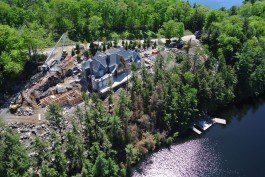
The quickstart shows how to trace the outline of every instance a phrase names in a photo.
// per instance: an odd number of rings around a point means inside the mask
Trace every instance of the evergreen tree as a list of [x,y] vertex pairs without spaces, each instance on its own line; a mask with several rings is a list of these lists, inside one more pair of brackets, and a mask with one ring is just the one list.
[[122,123],[119,117],[117,116],[111,116],[109,119],[109,123],[108,132],[110,132],[109,135],[111,142],[113,146],[113,149],[117,149],[120,148],[122,140]]
[[31,165],[29,157],[27,152],[21,143],[20,143],[18,134],[16,133],[12,130],[8,128],[4,128],[4,130],[0,132],[0,168],[1,176],[29,176],[28,171]]
[[75,54],[75,52],[72,48],[71,54],[72,58]]
[[155,41],[153,45],[153,49],[156,49],[157,47],[157,42]]
[[48,167],[50,166],[44,163],[43,164],[41,167],[41,175],[44,177],[57,177],[61,175],[52,167]]
[[104,177],[108,176],[108,162],[105,158],[105,156],[103,152],[99,153],[99,154],[97,158],[93,168],[93,172],[94,176],[100,177]]
[[82,172],[81,173],[82,177],[93,177],[94,176],[93,173],[93,164],[87,159],[85,159],[83,165]]
[[125,45],[125,49],[128,50],[129,48],[128,42],[126,41]]
[[84,159],[83,152],[84,154],[84,149],[83,144],[80,133],[75,122],[73,122],[73,129],[71,132],[67,132],[66,137],[65,147],[66,151],[65,153],[66,155],[67,160],[68,158],[69,163],[68,163],[70,175],[76,174],[77,172],[81,171]]
[[[52,162],[52,167],[57,171],[60,176],[66,177],[67,175],[67,160],[63,152],[63,150],[61,146],[59,144],[57,147],[56,145],[54,152],[53,151],[54,159]],[[54,170],[51,171],[54,173]]]
[[46,161],[50,161],[50,155],[48,151],[47,153],[47,149],[48,147],[47,142],[46,142],[39,138],[41,137],[36,136],[32,146],[33,150],[36,154],[34,155],[36,171],[38,171],[39,167],[41,167],[43,162]]
[[77,43],[75,48],[76,50],[76,54],[80,54],[80,45],[78,44]]
[[54,126],[55,130],[59,130],[59,135],[60,133],[62,144],[63,142],[63,130],[64,130],[66,126],[65,124],[65,120],[62,114],[62,109],[59,105],[55,104],[52,104],[48,106],[48,110],[46,114],[47,121],[48,119],[53,126]]
[[117,48],[118,47],[118,43],[117,40],[114,40],[114,47]]
[[91,40],[90,45],[90,49],[89,47],[90,51],[90,52],[92,55],[93,57],[96,53],[96,49],[94,44]]
[[103,43],[103,49],[102,49],[104,53],[106,50],[106,45],[107,44]]
[[109,112],[111,114],[112,114],[113,102],[114,104],[113,99],[113,91],[111,91],[108,98]]
[[126,142],[127,141],[129,141],[129,131],[128,127],[129,125],[129,121],[132,115],[132,113],[130,109],[131,106],[129,105],[131,104],[127,97],[126,98],[126,94],[123,90],[120,94],[119,104],[118,104],[119,106],[117,111],[117,115],[120,117],[123,122],[123,127],[125,135]]

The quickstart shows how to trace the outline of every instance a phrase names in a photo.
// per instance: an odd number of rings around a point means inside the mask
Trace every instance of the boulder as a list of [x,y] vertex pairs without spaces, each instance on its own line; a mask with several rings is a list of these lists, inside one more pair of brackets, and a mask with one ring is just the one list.
[[59,85],[57,85],[56,88],[56,92],[59,94],[67,92],[67,91],[66,87]]
[[22,107],[18,108],[18,109],[16,114],[20,116],[28,116],[33,115],[33,111],[31,107]]

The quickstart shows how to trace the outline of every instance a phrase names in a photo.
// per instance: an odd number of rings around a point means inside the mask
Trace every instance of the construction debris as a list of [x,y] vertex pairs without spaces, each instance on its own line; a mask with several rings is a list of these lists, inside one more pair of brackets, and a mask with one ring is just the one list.
[[9,127],[18,132],[20,136],[20,141],[27,147],[31,146],[30,145],[33,141],[36,135],[37,135],[43,139],[46,140],[50,137],[51,133],[49,126],[46,124],[37,125],[30,123],[29,123],[14,122],[9,124]]
[[21,107],[19,109],[18,107],[16,114],[19,116],[23,116],[21,115],[25,116],[29,116],[34,114],[34,113],[31,107]]

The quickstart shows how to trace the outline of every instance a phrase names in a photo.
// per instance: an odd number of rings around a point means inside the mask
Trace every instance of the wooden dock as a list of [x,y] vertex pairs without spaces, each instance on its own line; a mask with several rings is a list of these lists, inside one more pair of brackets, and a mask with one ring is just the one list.
[[192,129],[194,132],[200,135],[202,132],[193,126]]
[[225,125],[226,124],[226,120],[224,119],[217,118],[213,118],[212,121],[215,123],[224,124]]

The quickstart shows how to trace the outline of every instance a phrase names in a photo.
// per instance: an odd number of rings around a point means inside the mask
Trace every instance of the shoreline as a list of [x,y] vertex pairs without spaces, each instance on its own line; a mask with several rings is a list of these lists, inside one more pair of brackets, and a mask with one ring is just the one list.
[[[178,138],[177,136],[177,140],[172,143],[167,145],[163,145],[150,152],[147,154],[136,163],[131,169],[131,176],[132,176],[134,172],[138,171],[137,168],[151,156],[156,153],[163,149],[171,149],[171,146],[174,146],[179,145],[192,140],[195,140],[202,137],[204,135],[198,135],[194,133],[193,132],[193,131],[189,129],[187,132],[182,132]],[[223,112],[221,113],[220,107],[219,109],[220,111],[214,113],[214,115],[216,115],[222,117],[222,115],[227,114],[225,113],[231,114],[230,110],[231,111],[234,111],[236,108],[238,112],[238,109],[247,109],[242,107],[248,107],[247,110],[251,107],[258,106],[256,105],[261,105],[265,103],[265,92],[256,97],[251,97],[244,99],[240,101],[237,100],[237,101],[232,102],[226,106],[225,105],[222,109]],[[226,116],[225,120],[229,121],[226,123],[229,124],[232,118],[236,116],[235,115],[231,115],[228,119]],[[166,138],[169,138],[173,136],[170,136]],[[140,171],[142,170],[141,168]]]

